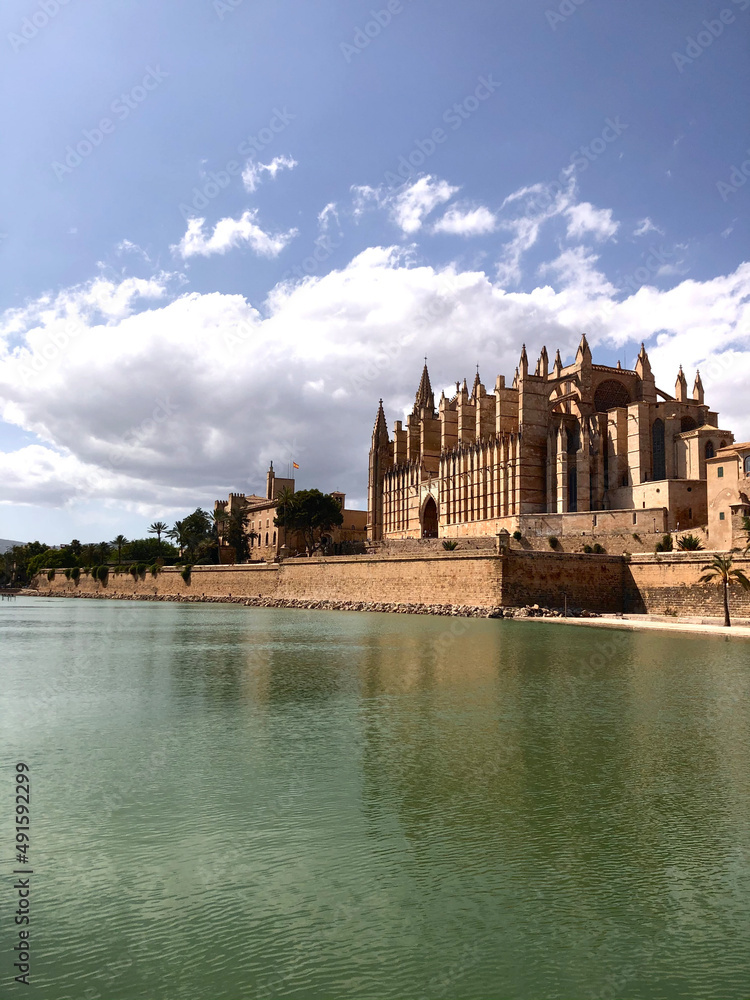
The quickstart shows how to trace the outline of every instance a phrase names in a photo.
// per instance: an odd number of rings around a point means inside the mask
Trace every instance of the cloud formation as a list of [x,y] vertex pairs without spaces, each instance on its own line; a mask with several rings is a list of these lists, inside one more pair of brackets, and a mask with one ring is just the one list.
[[38,436],[40,443],[0,455],[3,500],[52,506],[89,502],[138,504],[142,510],[207,505],[229,490],[261,490],[268,463],[300,462],[305,485],[344,489],[354,501],[364,502],[369,441],[378,398],[383,395],[390,424],[412,403],[425,350],[436,386],[467,376],[476,358],[489,388],[499,372],[511,377],[523,341],[532,356],[544,344],[571,357],[584,330],[593,346],[620,350],[624,365],[632,366],[641,340],[646,340],[659,385],[669,391],[681,362],[689,376],[700,366],[709,402],[722,411],[722,425],[750,437],[745,388],[750,377],[750,264],[705,282],[684,281],[666,292],[647,285],[623,299],[601,271],[594,251],[580,246],[564,249],[544,268],[544,282],[528,292],[508,292],[481,271],[416,265],[404,248],[373,246],[336,271],[277,286],[257,309],[241,295],[185,293],[177,276],[161,274],[151,279],[97,280],[35,301],[0,316],[0,396],[3,419]]
[[433,232],[464,236],[482,235],[496,230],[497,222],[496,216],[487,208],[482,206],[476,209],[463,211],[457,207],[450,208],[433,226]]
[[257,210],[246,210],[239,219],[225,218],[220,220],[208,236],[205,231],[205,219],[199,218],[189,219],[187,229],[179,243],[170,248],[184,259],[196,256],[209,256],[215,254],[224,254],[236,247],[247,246],[260,256],[272,258],[278,256],[298,233],[294,228],[286,232],[273,234],[265,232],[256,222]]
[[269,164],[259,163],[249,159],[242,172],[242,179],[246,190],[252,193],[259,187],[265,173],[273,180],[281,170],[293,170],[299,164],[290,156],[283,154],[273,158]]

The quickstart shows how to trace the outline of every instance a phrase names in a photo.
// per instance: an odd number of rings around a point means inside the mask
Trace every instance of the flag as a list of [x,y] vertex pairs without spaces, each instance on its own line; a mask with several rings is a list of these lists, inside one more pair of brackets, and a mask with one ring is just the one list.
[[300,468],[298,464],[293,462],[293,468],[297,470]]

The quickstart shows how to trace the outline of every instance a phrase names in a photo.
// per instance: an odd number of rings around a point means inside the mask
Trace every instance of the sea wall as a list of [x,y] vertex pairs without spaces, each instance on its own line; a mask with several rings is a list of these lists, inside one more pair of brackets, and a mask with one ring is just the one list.
[[[283,564],[194,567],[187,583],[177,569],[165,568],[157,576],[134,579],[128,574],[111,574],[105,586],[82,573],[77,585],[58,570],[51,582],[43,572],[34,582],[39,593],[55,596],[149,597],[246,598],[268,597],[281,600],[378,602],[382,603],[470,605],[480,607],[514,607],[536,604],[553,608],[576,607],[603,613],[644,613],[719,616],[723,613],[720,588],[697,582],[711,553],[636,554],[630,557],[532,551],[497,553],[482,550],[286,560]],[[731,608],[736,615],[750,616],[750,594],[734,586],[731,592]],[[736,562],[750,577],[750,559],[742,558]]]
[[[631,579],[630,586],[640,596],[644,610],[656,614],[723,616],[723,599],[721,589],[715,585],[698,583],[703,567],[711,561],[712,554],[704,552],[683,552],[679,553],[632,555],[628,567]],[[750,593],[732,585],[730,589],[730,611],[741,618],[750,616]],[[750,578],[750,558],[734,558],[735,565]]]

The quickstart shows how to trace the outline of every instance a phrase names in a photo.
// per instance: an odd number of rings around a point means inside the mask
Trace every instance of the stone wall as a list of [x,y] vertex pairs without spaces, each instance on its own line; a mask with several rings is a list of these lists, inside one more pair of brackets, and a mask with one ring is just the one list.
[[[205,597],[267,597],[315,601],[333,600],[389,603],[474,605],[479,607],[541,605],[555,608],[578,607],[594,611],[718,616],[722,614],[721,591],[715,586],[698,584],[702,566],[711,560],[710,552],[622,556],[545,552],[509,552],[500,556],[488,550],[463,551],[287,560],[280,565],[209,566],[193,568],[189,584],[184,581],[179,571],[170,568],[136,581],[128,574],[110,575],[106,587],[82,573],[77,586],[58,570],[51,583],[43,573],[34,581],[39,593],[54,595]],[[732,613],[750,617],[750,595],[735,587],[730,595]],[[750,576],[750,558],[737,559],[737,565]]]
[[504,561],[502,596],[504,606],[520,606],[537,603],[550,608],[564,608],[566,600],[569,607],[585,608],[591,611],[617,613],[622,610],[625,581],[625,561],[619,556],[578,554],[559,554],[551,552],[510,553]]
[[[645,610],[651,613],[660,614],[723,616],[723,599],[721,589],[715,585],[698,583],[703,566],[711,561],[712,553],[700,552],[676,553],[632,556],[628,568],[633,587],[640,596]],[[730,612],[741,617],[750,617],[750,593],[734,585],[730,590]],[[736,558],[734,563],[750,577],[750,558]]]

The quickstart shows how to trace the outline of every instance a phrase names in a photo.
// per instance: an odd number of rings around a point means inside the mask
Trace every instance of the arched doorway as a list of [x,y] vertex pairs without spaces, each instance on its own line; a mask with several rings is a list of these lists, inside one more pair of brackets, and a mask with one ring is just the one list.
[[422,537],[427,538],[438,538],[438,518],[437,507],[434,499],[430,496],[427,500],[423,509],[422,522]]

